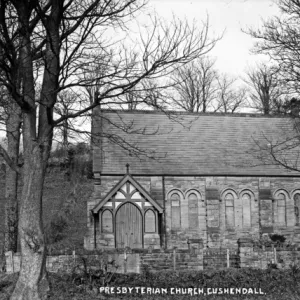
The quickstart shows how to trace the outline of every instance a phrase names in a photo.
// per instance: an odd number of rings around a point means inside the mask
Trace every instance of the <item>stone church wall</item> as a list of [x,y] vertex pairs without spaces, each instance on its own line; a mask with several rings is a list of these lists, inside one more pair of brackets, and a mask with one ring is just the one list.
[[[300,217],[297,211],[300,206],[300,178],[285,177],[279,178],[269,177],[202,177],[192,176],[188,177],[170,176],[151,176],[137,177],[133,176],[136,181],[163,207],[165,212],[160,220],[160,240],[151,245],[151,237],[144,239],[144,247],[153,247],[188,249],[190,242],[197,244],[200,240],[204,242],[204,247],[215,248],[223,247],[237,250],[237,241],[241,238],[250,238],[254,240],[259,240],[262,234],[277,233],[285,236],[287,240],[293,243],[300,243]],[[88,234],[85,241],[85,247],[92,250],[96,241],[97,247],[114,248],[113,234],[100,234],[96,218],[96,226],[89,212],[118,182],[122,177],[105,176],[96,180],[94,196],[88,204]],[[299,191],[299,200],[296,196]],[[96,239],[93,237],[96,232]]]

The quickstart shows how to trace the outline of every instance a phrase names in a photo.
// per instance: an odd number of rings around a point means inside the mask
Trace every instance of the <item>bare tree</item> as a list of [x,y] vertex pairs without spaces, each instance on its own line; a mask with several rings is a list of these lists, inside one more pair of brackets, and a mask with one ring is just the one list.
[[21,130],[20,132],[22,119],[20,107],[14,102],[9,100],[5,107],[6,115],[6,119],[5,126],[6,124],[7,147],[7,152],[2,151],[3,156],[9,154],[9,160],[13,163],[7,166],[5,176],[5,199],[6,203],[5,216],[5,238],[4,247],[5,251],[17,251],[18,231],[18,199],[17,195],[18,191],[18,180],[19,176],[18,169],[14,166],[18,167],[19,163],[20,140]]
[[262,63],[254,69],[247,71],[247,78],[243,80],[248,84],[249,87],[250,107],[254,108],[260,112],[267,115],[276,112],[276,113],[281,112],[284,106],[283,96],[284,92],[284,89],[281,83],[281,80],[279,76],[279,68],[274,66],[268,66]]
[[4,251],[17,251],[18,223],[18,198],[17,200],[18,182],[19,175],[18,173],[20,136],[21,134],[21,125],[22,119],[20,107],[15,103],[12,100],[5,87],[2,86],[0,93],[0,122],[1,130],[6,131],[6,141],[7,151],[3,151],[0,147],[0,154],[4,160],[9,159],[9,161],[6,165],[5,172],[5,217],[4,240]]
[[237,112],[241,108],[246,106],[246,88],[241,86],[237,86],[237,78],[230,78],[227,74],[223,74],[218,76],[217,81],[217,89],[216,98],[214,102],[213,101],[214,110],[218,112],[232,113]]
[[248,34],[257,39],[254,50],[255,53],[260,53],[268,55],[275,64],[279,66],[278,70],[284,83],[284,86],[289,94],[295,93],[299,95],[300,69],[300,46],[299,42],[300,38],[299,28],[300,22],[300,2],[297,0],[280,0],[276,2],[281,12],[280,16],[277,16],[264,22],[262,29],[258,30],[251,28],[246,31]]
[[217,86],[217,72],[214,67],[215,61],[207,57],[201,57],[187,65],[177,69],[172,76],[172,80],[174,85],[175,94],[173,98],[174,105],[189,112],[206,112],[210,107],[213,100],[216,96]]
[[300,155],[299,144],[299,105],[290,105],[287,99],[299,96],[300,62],[300,34],[299,30],[300,20],[300,2],[297,0],[278,0],[277,3],[280,10],[281,14],[264,22],[261,29],[248,29],[246,32],[257,40],[254,51],[261,54],[265,54],[269,56],[272,63],[279,66],[277,72],[281,79],[281,88],[284,88],[285,96],[277,106],[282,107],[284,112],[291,112],[291,123],[294,125],[287,130],[282,132],[280,139],[275,140],[266,135],[263,142],[257,144],[257,151],[252,153],[264,164],[278,165],[292,171],[300,171],[299,160]]
[[[145,78],[154,78],[168,74],[177,68],[210,51],[216,43],[216,39],[209,40],[207,22],[200,31],[184,22],[174,22],[170,25],[155,20],[153,28],[143,35],[139,51],[125,51],[123,47],[116,51],[107,49],[103,36],[104,28],[122,27],[126,31],[125,23],[145,4],[137,0],[107,1],[52,0],[48,1],[22,0],[0,1],[0,47],[1,51],[0,64],[0,81],[9,91],[12,101],[21,108],[23,119],[22,128],[24,163],[23,168],[24,177],[18,225],[21,249],[21,270],[11,299],[26,300],[46,299],[49,288],[45,266],[46,251],[42,215],[42,198],[44,181],[53,138],[53,129],[61,124],[67,119],[76,119],[102,103],[106,103],[133,89]],[[89,65],[95,60],[92,49],[103,49],[104,52],[111,53],[112,59],[104,62],[108,71],[96,79],[101,81],[101,87],[91,103],[80,102],[64,115],[56,117],[53,108],[57,105],[58,93],[64,89],[75,87],[79,89],[94,85],[95,79],[91,80],[77,77],[80,73],[84,73]],[[21,86],[20,90],[14,79],[22,69]],[[36,81],[41,82],[41,90],[37,99]],[[7,162],[13,166],[14,162],[7,156]]]

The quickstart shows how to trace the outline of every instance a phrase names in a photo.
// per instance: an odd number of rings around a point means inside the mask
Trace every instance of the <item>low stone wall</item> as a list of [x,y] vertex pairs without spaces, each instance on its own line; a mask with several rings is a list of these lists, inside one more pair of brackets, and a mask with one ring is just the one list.
[[291,266],[292,265],[300,265],[300,251],[295,249],[289,249],[291,250],[283,249],[279,249],[281,248],[277,249],[276,250],[276,263],[278,263],[279,267],[286,268]]
[[[108,268],[108,271],[119,273],[140,273],[140,253],[129,253],[131,254],[117,252],[113,253],[109,253],[86,255],[79,255],[74,252],[70,255],[55,255],[47,256],[46,261],[46,267],[47,271],[56,273],[61,272],[72,272],[72,270],[77,271],[75,270],[83,269],[85,264],[89,268],[93,268],[97,269],[104,268],[105,264]],[[21,263],[20,253],[13,253],[10,251],[6,253],[6,273],[12,273],[19,272]]]
[[[203,270],[203,251],[194,249],[189,250],[187,249],[179,250],[175,249],[171,250],[161,250],[148,248],[150,249],[126,249],[122,251],[114,249],[115,250],[106,250],[100,254],[91,254],[79,255],[74,252],[70,255],[55,255],[47,256],[46,263],[46,269],[50,272],[70,272],[76,268],[83,268],[85,263],[90,268],[101,269],[105,264],[108,268],[108,271],[119,273],[141,273],[142,270],[147,268],[152,271],[169,270],[184,270],[188,269],[195,270]],[[6,253],[6,272],[9,273],[19,272],[21,263],[21,258],[19,253],[13,253],[10,251]]]
[[203,265],[204,269],[213,269],[234,268],[238,268],[240,264],[239,260],[239,254],[238,250],[226,249],[211,249],[209,248],[204,250],[203,255]]
[[203,270],[203,249],[198,250],[194,249],[190,250],[186,249],[178,249],[174,248],[173,250],[160,251],[154,250],[150,253],[141,256],[141,264],[143,268],[147,268],[151,271],[174,270]]
[[250,239],[239,239],[239,245],[240,267],[247,267],[252,268],[265,269],[272,264],[276,264],[278,268],[288,268],[292,265],[300,263],[300,249],[292,247],[275,247],[277,246],[269,247],[255,247],[253,241]]
[[[278,268],[288,268],[292,265],[296,264],[300,264],[300,249],[289,247],[281,248],[271,247],[267,248],[255,246],[252,240],[243,238],[238,241],[238,250],[226,249],[220,249],[206,248],[205,250],[201,244],[189,244],[189,249],[179,249],[175,248],[166,250],[149,248],[147,249],[109,249],[82,254],[76,253],[61,255],[47,255],[46,267],[49,272],[70,272],[76,268],[83,269],[85,264],[88,268],[103,269],[106,265],[109,271],[120,273],[140,273],[144,270],[154,271],[185,270],[201,270],[212,269],[237,268],[242,267],[264,269],[272,264],[276,264]],[[21,258],[19,253],[6,252],[6,272],[11,273],[18,272],[20,269]]]

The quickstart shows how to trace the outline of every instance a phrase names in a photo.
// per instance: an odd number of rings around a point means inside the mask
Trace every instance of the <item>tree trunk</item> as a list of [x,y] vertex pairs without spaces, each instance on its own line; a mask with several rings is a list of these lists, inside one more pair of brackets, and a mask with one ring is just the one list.
[[[45,92],[44,84],[49,82],[48,74],[52,75],[52,69],[48,67],[47,62],[41,96],[39,110],[39,123],[37,127],[37,111],[35,89],[33,71],[33,61],[31,49],[31,39],[29,26],[28,1],[17,1],[18,9],[24,30],[22,37],[22,44],[20,48],[20,60],[22,69],[23,89],[23,100],[25,104],[22,109],[23,117],[23,124],[22,128],[23,138],[24,160],[23,172],[24,174],[22,194],[20,201],[20,209],[18,229],[21,249],[21,267],[18,280],[10,300],[42,300],[47,299],[47,294],[49,290],[49,285],[46,270],[46,247],[44,238],[42,212],[42,201],[43,187],[48,159],[50,154],[52,139],[52,127],[48,116],[52,114],[52,109],[49,110],[47,102],[49,93]],[[47,90],[56,90],[54,85],[50,82]]]
[[[17,250],[18,236],[18,203],[17,199],[18,181],[18,173],[7,165],[6,166],[5,191],[6,208],[5,211],[5,237],[4,248],[5,252],[10,250],[14,252],[18,251]],[[11,101],[8,108],[8,117],[6,123],[7,138],[8,146],[7,151],[13,163],[16,165],[18,164],[19,152],[20,135],[21,117],[21,111],[19,106],[15,102]]]
[[21,268],[18,280],[14,291],[11,300],[36,300],[47,299],[47,295],[49,287],[46,270],[46,247],[44,239],[42,213],[42,199],[43,185],[45,176],[46,166],[41,146],[36,143],[32,152],[31,157],[25,157],[24,170],[25,177],[24,178],[24,183],[21,202],[19,224],[19,231],[21,247]]

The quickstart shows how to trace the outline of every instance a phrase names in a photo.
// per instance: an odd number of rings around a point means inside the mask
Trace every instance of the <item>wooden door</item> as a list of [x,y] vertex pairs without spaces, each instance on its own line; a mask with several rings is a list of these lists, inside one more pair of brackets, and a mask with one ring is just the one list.
[[134,248],[142,248],[142,216],[138,208],[134,205],[130,203],[124,203],[118,210],[116,216],[116,248],[123,248],[127,247]]

